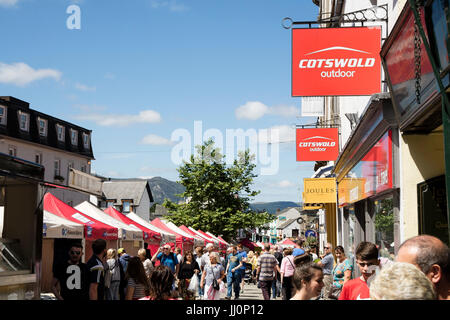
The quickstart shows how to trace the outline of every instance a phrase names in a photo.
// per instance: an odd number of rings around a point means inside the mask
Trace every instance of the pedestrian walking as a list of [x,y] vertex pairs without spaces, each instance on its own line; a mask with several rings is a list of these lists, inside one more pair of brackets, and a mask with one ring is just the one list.
[[81,259],[83,251],[83,247],[80,242],[76,242],[71,245],[68,253],[69,255],[69,259],[55,265],[53,270],[52,291],[55,296],[58,300],[76,301],[89,300],[89,277],[88,279],[89,272],[86,264],[82,263]]
[[177,247],[176,249],[175,247],[175,252],[174,252],[178,260],[178,264],[182,264],[181,263],[183,257],[181,253],[182,252],[181,248]]
[[332,273],[333,278],[333,282],[332,287],[330,291],[329,298],[334,300],[338,299],[341,292],[343,286],[346,282],[352,278],[353,266],[350,260],[346,257],[344,249],[342,246],[338,246],[334,249],[337,261]]
[[436,300],[437,296],[433,284],[420,269],[409,263],[395,262],[384,267],[370,284],[370,298],[373,300]]
[[[276,299],[276,297],[280,297],[281,293],[281,276],[279,272],[275,272],[274,280],[272,283],[272,295],[273,299]],[[283,257],[282,253],[279,251],[279,247],[278,245],[274,245],[273,250],[273,254],[277,260],[278,262],[278,266],[281,267],[281,264]]]
[[215,247],[212,243],[208,243],[205,248],[205,250],[203,253],[200,265],[203,273],[205,266],[210,264],[210,260],[209,257],[210,253],[215,251]]
[[294,274],[295,269],[294,258],[292,255],[293,249],[291,248],[287,248],[283,251],[285,252],[285,256],[282,260],[280,269],[282,289],[282,300],[290,300],[292,296],[293,287],[292,282],[292,278]]
[[105,285],[106,289],[105,296],[106,300],[120,300],[120,281],[121,283],[120,263],[118,260],[115,249],[111,248],[107,250],[107,258],[105,272]]
[[179,266],[178,259],[175,253],[171,252],[171,246],[167,244],[163,245],[165,246],[159,248],[152,258],[152,260],[153,264],[156,260],[159,260],[161,265],[167,266],[173,272],[175,277],[177,275],[179,270]]
[[184,256],[181,263],[178,275],[179,285],[178,283],[179,289],[179,293],[181,297],[185,300],[192,300],[194,297],[194,292],[187,290],[189,286],[191,280],[194,276],[197,277],[197,275],[200,271],[200,268],[191,251],[187,251]]
[[293,296],[290,300],[309,300],[320,297],[322,289],[324,287],[322,267],[310,261],[309,262],[305,260],[297,266],[296,266],[292,280],[292,282],[295,292]]
[[256,284],[256,279],[255,274],[257,266],[257,259],[255,254],[253,251],[249,251],[248,254],[248,262],[251,266],[251,279],[252,283]]
[[143,265],[147,278],[149,278],[151,273],[152,272],[154,268],[153,264],[150,259],[147,258],[147,253],[145,248],[143,248],[138,250],[138,256]]
[[144,297],[149,295],[149,281],[145,272],[144,267],[139,257],[134,256],[129,259],[126,277],[127,281],[126,295],[125,300],[138,300]]
[[232,296],[232,290],[234,289],[235,296],[235,300],[239,299],[240,293],[241,274],[239,270],[242,265],[242,256],[238,254],[236,245],[231,247],[231,252],[228,256],[228,263],[226,269],[225,268],[227,279],[227,294],[225,299],[229,300]]
[[204,300],[220,300],[220,290],[223,288],[224,270],[223,266],[219,262],[219,256],[217,252],[212,252],[209,254],[210,258],[210,264],[205,266],[201,280],[201,285],[204,291]]
[[87,267],[89,272],[89,300],[104,300],[105,291],[104,280],[104,263],[106,263],[106,248],[107,242],[103,239],[96,239],[92,244],[93,255],[92,256],[87,263]]
[[274,256],[270,253],[270,245],[266,244],[264,248],[264,252],[258,259],[257,266],[258,264],[257,271],[257,275],[259,283],[265,301],[266,300],[270,300],[270,291],[272,286],[272,282],[274,279],[274,272],[279,272],[278,262]]
[[357,247],[355,252],[356,262],[362,275],[355,279],[349,280],[343,285],[342,290],[339,296],[339,300],[365,300],[370,299],[370,295],[368,283],[369,279],[372,280],[375,276],[380,263],[378,257],[378,249],[375,244],[368,242],[361,242]]
[[237,251],[241,258],[242,264],[242,266],[238,269],[240,274],[241,281],[240,285],[241,291],[242,294],[244,291],[245,280],[244,282],[246,266],[248,256],[246,251],[243,249],[243,245],[242,244],[238,244],[237,247]]
[[400,246],[395,261],[411,263],[422,271],[434,285],[437,295],[439,300],[450,300],[450,254],[449,247],[439,239],[433,236],[427,235],[420,235],[407,240]]
[[200,268],[200,272],[198,274],[197,272],[198,282],[198,295],[199,299],[202,299],[203,297],[203,290],[201,287],[200,282],[202,274],[201,262],[203,254],[203,247],[200,246],[196,248],[196,254],[195,259],[198,264]]
[[172,271],[168,266],[160,265],[156,267],[152,273],[151,273],[149,281],[149,295],[145,297],[139,300],[177,300],[177,295],[173,288],[173,284],[175,280],[175,277]]
[[129,256],[124,248],[119,248],[117,252],[119,257],[119,261],[122,265],[123,270],[126,274],[129,258],[130,260],[130,256]]
[[326,300],[331,299],[329,298],[333,282],[332,274],[334,263],[334,258],[332,252],[332,245],[331,243],[327,243],[324,247],[324,254],[321,258],[321,261],[317,263],[319,266],[323,268],[323,272],[324,278],[323,280],[324,284],[322,295],[322,297]]

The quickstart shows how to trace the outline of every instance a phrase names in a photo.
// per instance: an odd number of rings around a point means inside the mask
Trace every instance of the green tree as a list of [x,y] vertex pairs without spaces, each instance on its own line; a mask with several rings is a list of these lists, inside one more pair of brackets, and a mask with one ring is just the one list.
[[259,227],[273,220],[273,216],[266,212],[260,213],[250,210],[249,201],[260,192],[251,189],[253,179],[258,176],[253,173],[256,166],[253,162],[254,156],[250,155],[249,150],[239,153],[238,158],[228,167],[225,162],[225,158],[215,146],[213,141],[209,140],[200,146],[196,146],[197,156],[192,155],[189,162],[185,162],[178,170],[180,182],[185,188],[185,192],[179,195],[189,200],[183,204],[178,204],[166,199],[163,205],[167,208],[170,214],[167,219],[177,225],[184,225],[210,232],[216,235],[221,235],[227,241],[235,237],[237,230]]

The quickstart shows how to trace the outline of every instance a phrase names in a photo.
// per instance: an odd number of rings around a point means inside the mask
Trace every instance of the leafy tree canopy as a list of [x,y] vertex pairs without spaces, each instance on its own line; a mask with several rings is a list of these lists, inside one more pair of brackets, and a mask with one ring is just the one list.
[[200,146],[196,146],[197,156],[191,155],[190,162],[185,162],[178,169],[180,182],[186,189],[180,196],[189,199],[186,204],[178,204],[166,199],[163,205],[167,208],[170,214],[167,219],[177,225],[184,225],[210,232],[216,235],[221,235],[227,241],[235,237],[238,229],[245,229],[259,227],[273,220],[273,216],[266,212],[260,213],[250,210],[249,201],[260,192],[252,190],[251,186],[255,177],[254,170],[256,166],[252,161],[254,158],[248,150],[238,153],[238,159],[234,160],[232,165],[226,166],[225,158],[215,146],[213,140],[209,140]]

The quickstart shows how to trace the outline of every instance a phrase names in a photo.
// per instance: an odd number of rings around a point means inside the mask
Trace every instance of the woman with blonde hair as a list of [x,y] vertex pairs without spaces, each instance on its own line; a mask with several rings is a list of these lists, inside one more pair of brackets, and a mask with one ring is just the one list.
[[209,255],[210,261],[210,265],[205,265],[200,284],[204,292],[204,300],[220,300],[220,287],[224,285],[222,283],[225,275],[223,266],[219,262],[219,256],[217,252],[211,252]]
[[119,262],[117,258],[116,250],[111,248],[107,250],[107,258],[105,272],[105,296],[106,300],[120,300],[119,290],[121,278]]
[[147,252],[145,248],[143,248],[138,251],[138,256],[142,263],[144,267],[145,272],[147,277],[149,278],[151,273],[152,272],[154,268],[153,264],[150,259],[147,258]]

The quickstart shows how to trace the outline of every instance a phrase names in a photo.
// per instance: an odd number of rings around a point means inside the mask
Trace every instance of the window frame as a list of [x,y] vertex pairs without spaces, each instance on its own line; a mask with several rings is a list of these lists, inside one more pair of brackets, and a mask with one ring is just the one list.
[[[73,145],[77,145],[78,143],[78,130],[77,130],[70,128],[70,134],[71,144]],[[75,142],[74,140],[75,137]],[[74,134],[75,132],[75,136]]]
[[[60,124],[56,124],[56,130],[57,136],[57,140],[61,142],[65,142],[65,126]],[[62,136],[60,139],[59,128],[63,129],[62,130]]]
[[[47,119],[41,118],[42,117],[38,117],[37,119],[39,135],[40,136],[46,137],[47,135],[48,123]],[[41,131],[41,120],[44,124],[43,129],[43,134]]]
[[[19,129],[22,131],[29,132],[30,124],[30,114],[20,110],[18,111]],[[25,124],[25,128],[22,128],[22,116],[25,116],[26,120]]]
[[83,133],[83,146],[85,149],[89,149],[90,141],[90,135],[84,132]]
[[7,125],[7,107],[3,105],[0,105],[0,109],[4,110],[3,111],[3,115],[0,115],[0,125]]

